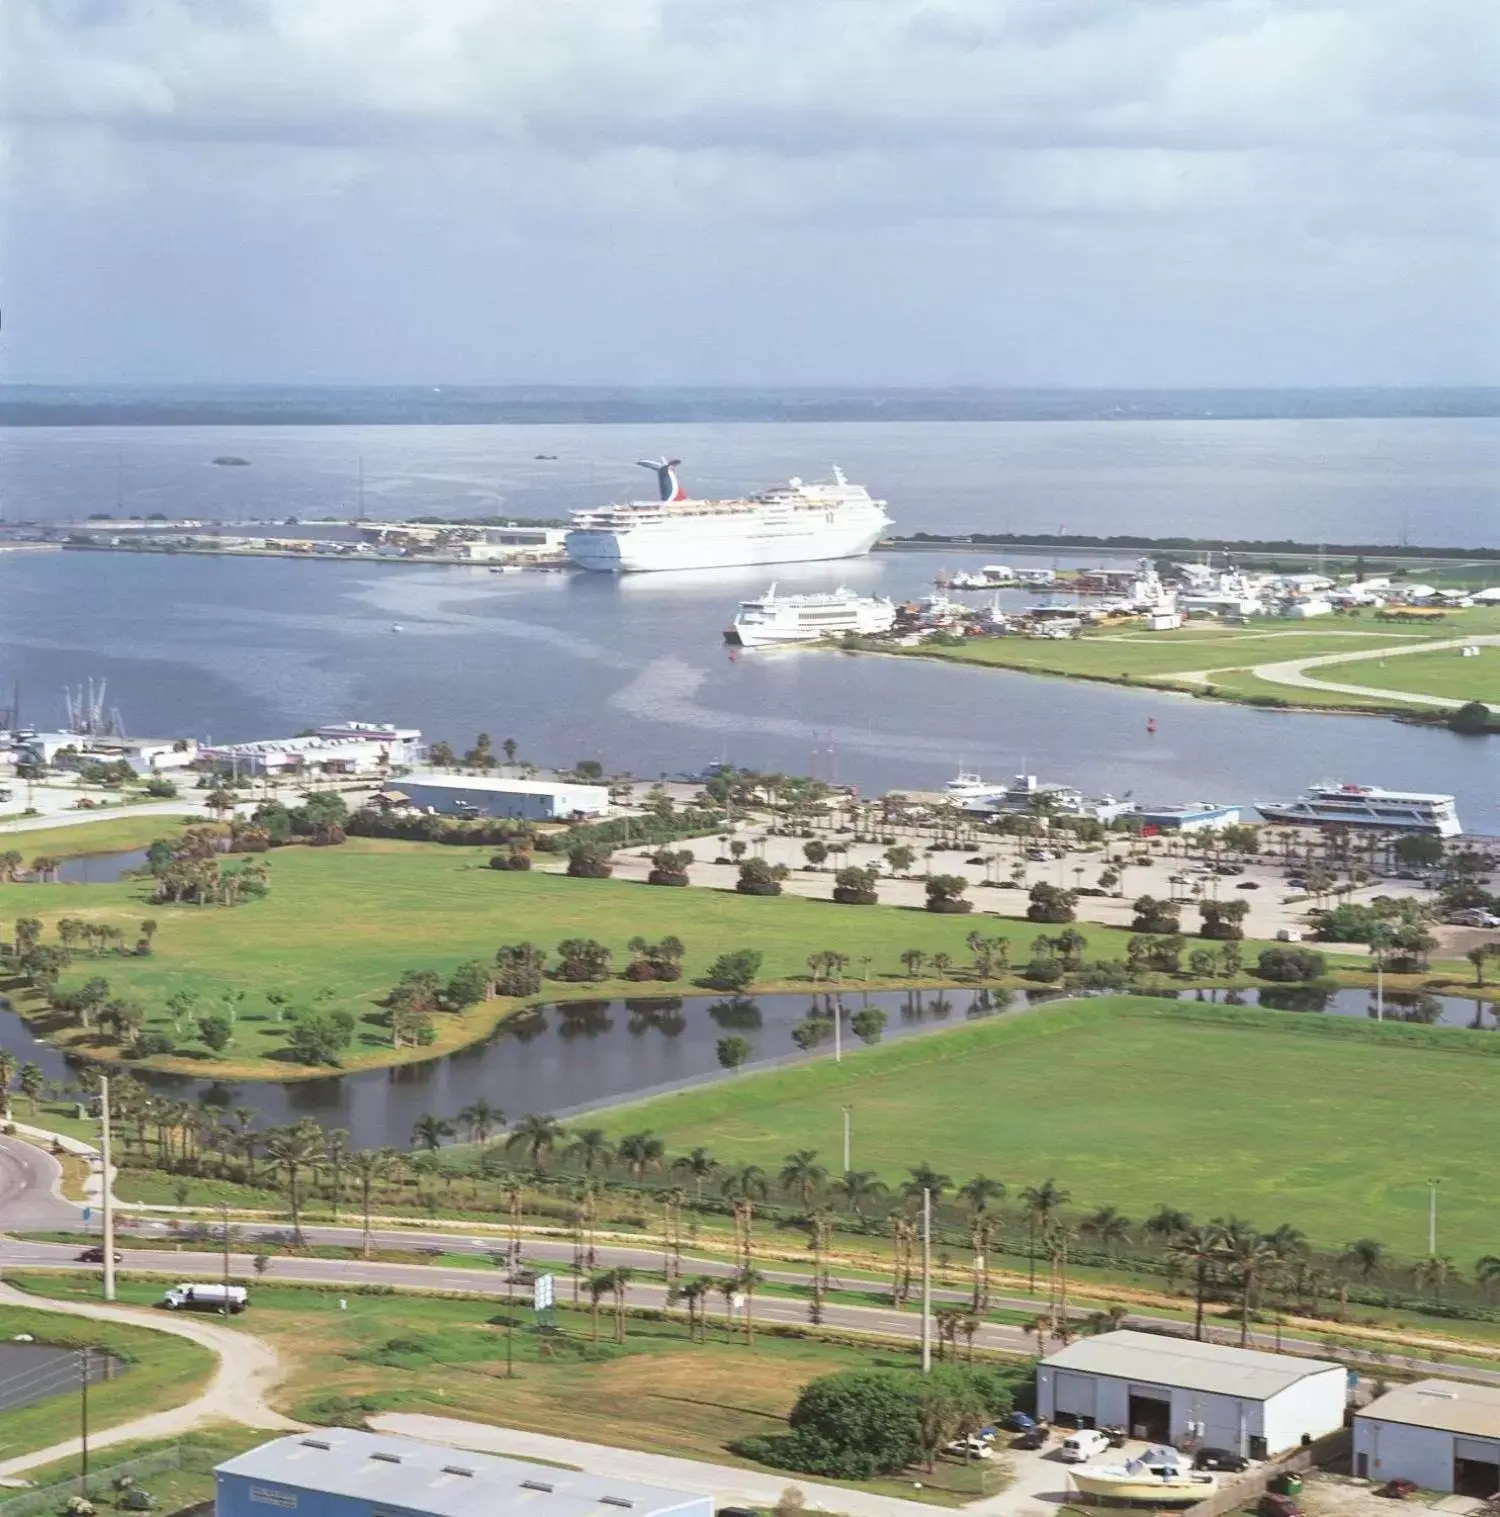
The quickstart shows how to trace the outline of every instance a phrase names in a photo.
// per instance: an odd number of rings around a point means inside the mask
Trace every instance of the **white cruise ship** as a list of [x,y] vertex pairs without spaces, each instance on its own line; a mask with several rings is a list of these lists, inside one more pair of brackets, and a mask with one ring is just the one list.
[[615,573],[712,568],[827,560],[866,555],[890,524],[883,501],[874,500],[863,486],[851,485],[836,467],[832,482],[810,484],[798,478],[745,498],[726,500],[690,500],[675,473],[681,460],[640,461],[658,474],[660,499],[575,511],[564,545],[572,563],[586,570]]
[[732,625],[725,632],[726,642],[752,647],[808,643],[849,633],[872,635],[890,631],[896,619],[896,607],[889,598],[863,597],[844,587],[828,593],[779,595],[774,582],[763,597],[742,602]]
[[1326,783],[1314,786],[1291,802],[1255,802],[1255,809],[1268,823],[1339,826],[1451,837],[1462,835],[1454,795],[1394,791],[1372,786]]

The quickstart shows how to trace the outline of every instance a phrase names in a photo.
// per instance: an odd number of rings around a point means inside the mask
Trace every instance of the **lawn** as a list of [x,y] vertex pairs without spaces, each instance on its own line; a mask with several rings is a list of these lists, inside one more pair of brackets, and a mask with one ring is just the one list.
[[1482,644],[1477,657],[1463,657],[1460,648],[1404,655],[1387,660],[1363,660],[1347,665],[1327,665],[1308,671],[1310,678],[1367,686],[1397,693],[1413,691],[1467,701],[1474,700],[1500,707],[1500,647]]
[[[559,875],[494,871],[485,867],[489,851],[352,839],[336,849],[281,849],[271,855],[269,896],[232,908],[149,905],[143,881],[88,886],[16,885],[3,887],[3,916],[33,915],[50,924],[63,914],[118,923],[132,942],[144,917],[159,924],[151,957],[82,955],[65,975],[65,987],[101,974],[114,992],[140,998],[151,1026],[169,1031],[188,1054],[165,1067],[238,1076],[286,1077],[300,1070],[276,1058],[288,1030],[264,996],[268,990],[285,994],[293,1005],[345,1006],[361,1019],[348,1067],[390,1062],[413,1051],[392,1051],[379,1002],[407,968],[449,972],[466,958],[490,959],[499,945],[527,938],[549,949],[570,936],[596,937],[608,944],[623,967],[630,937],[677,935],[686,946],[684,985],[700,977],[714,958],[726,950],[750,946],[765,954],[758,988],[808,983],[807,955],[830,947],[848,955],[855,976],[862,956],[871,957],[871,976],[888,985],[903,973],[898,956],[907,947],[950,954],[957,965],[969,962],[964,939],[975,927],[1010,938],[1016,964],[1027,960],[1037,925],[1018,920],[931,914],[914,908],[857,908],[791,896],[756,898],[701,888],[670,890],[624,881],[573,880]],[[220,1009],[223,993],[242,991],[232,1043],[215,1062],[188,1027],[174,1033],[166,998],[184,987],[199,992],[199,1012]],[[439,1041],[421,1056],[458,1047],[485,1034],[509,1003],[497,1001],[438,1019]],[[1127,936],[1122,930],[1080,924],[1090,955],[1123,958]],[[622,994],[628,981],[582,987],[549,983],[541,996]],[[38,1016],[37,1028],[59,1044],[86,1035]],[[37,1013],[39,1003],[16,994],[22,1012]]]
[[897,1183],[911,1166],[927,1161],[959,1182],[978,1171],[1006,1181],[1012,1192],[1053,1175],[1082,1211],[1111,1204],[1138,1220],[1165,1202],[1203,1218],[1232,1212],[1267,1230],[1287,1221],[1335,1252],[1356,1236],[1375,1236],[1400,1256],[1426,1254],[1427,1179],[1442,1178],[1439,1246],[1466,1270],[1478,1254],[1500,1251],[1500,1225],[1480,1134],[1490,1131],[1500,1068],[1494,1034],[1384,1026],[1296,1014],[1113,997],[957,1027],[941,1036],[857,1050],[838,1065],[826,1059],[627,1106],[601,1119],[612,1135],[652,1129],[673,1153],[705,1144],[721,1162],[755,1162],[774,1175],[788,1152],[807,1146],[836,1162],[844,1105],[852,1108],[853,1166]]
[[[29,1332],[38,1342],[77,1348],[88,1346],[105,1351],[126,1363],[117,1378],[92,1385],[89,1392],[90,1427],[98,1431],[191,1400],[213,1372],[215,1358],[209,1350],[176,1336],[113,1322],[92,1321],[6,1304],[0,1306],[0,1339]],[[0,1462],[57,1443],[76,1432],[78,1395],[72,1389],[6,1412],[0,1422]],[[98,1287],[92,1276],[78,1276],[76,1281],[95,1298]]]
[[[1257,621],[1246,627],[1227,627],[1211,622],[1195,622],[1177,631],[1152,633],[1130,628],[1092,631],[1077,639],[994,638],[970,640],[953,647],[926,645],[907,653],[1031,672],[1131,683],[1135,681],[1169,682],[1176,676],[1204,671],[1247,671],[1258,664],[1349,653],[1500,631],[1500,610],[1476,607],[1427,624],[1384,623],[1370,618],[1325,618],[1314,623]],[[1277,695],[1292,704],[1323,704],[1315,692],[1268,684],[1241,674],[1212,680],[1217,690],[1239,697],[1255,694]],[[1415,670],[1417,683],[1390,682],[1391,690],[1413,689],[1421,693],[1461,693],[1428,686],[1424,676],[1446,677],[1446,654],[1400,656],[1399,668]],[[1363,684],[1367,681],[1330,673],[1325,677]],[[1356,668],[1379,667],[1377,659]],[[1356,703],[1348,696],[1336,705]]]
[[[596,1343],[589,1311],[559,1303],[556,1337],[538,1335],[528,1301],[512,1311],[514,1378],[506,1378],[507,1307],[496,1301],[349,1293],[257,1283],[251,1312],[230,1322],[274,1344],[290,1371],[272,1401],[286,1413],[314,1423],[358,1422],[371,1412],[395,1410],[459,1417],[651,1452],[759,1468],[731,1454],[727,1445],[744,1435],[784,1431],[786,1415],[806,1381],[841,1369],[886,1366],[916,1371],[916,1353],[899,1347],[758,1333],[753,1349],[725,1329],[721,1310],[705,1344],[690,1343],[683,1322],[630,1316],[625,1345],[614,1344],[608,1297],[602,1305]],[[945,1505],[978,1495],[975,1469],[942,1460],[937,1475],[922,1477],[932,1496]],[[61,1277],[30,1277],[23,1284],[52,1296],[75,1295],[79,1282]],[[126,1281],[121,1298],[142,1300],[160,1293],[158,1286]],[[895,1484],[874,1482],[860,1488],[913,1495]]]
[[23,853],[26,868],[34,858],[46,856],[64,859],[85,855],[127,852],[145,848],[155,839],[174,835],[189,823],[207,824],[207,818],[163,815],[138,815],[117,817],[65,826],[33,830],[17,830],[0,827],[0,853],[13,850]]

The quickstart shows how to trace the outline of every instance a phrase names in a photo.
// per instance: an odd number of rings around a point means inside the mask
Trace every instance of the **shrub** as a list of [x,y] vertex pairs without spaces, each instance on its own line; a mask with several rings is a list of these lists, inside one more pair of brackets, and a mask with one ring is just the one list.
[[1464,735],[1482,735],[1489,731],[1491,723],[1491,713],[1489,707],[1478,701],[1471,701],[1452,711],[1447,718],[1446,724],[1450,731]]
[[1324,955],[1314,950],[1297,947],[1272,947],[1260,951],[1256,972],[1259,978],[1282,983],[1310,982],[1320,978],[1326,973],[1326,961]]
[[1201,917],[1200,936],[1205,939],[1227,941],[1243,939],[1243,923],[1249,912],[1249,904],[1241,899],[1227,902],[1202,901],[1199,907]]
[[1030,888],[1029,896],[1030,904],[1027,911],[1027,917],[1030,921],[1049,923],[1066,923],[1076,920],[1076,893],[1044,882],[1040,882]]
[[761,896],[779,895],[782,891],[778,869],[761,859],[752,858],[742,862],[739,867],[739,878],[735,887],[738,893]]
[[1162,935],[1174,935],[1180,931],[1179,906],[1174,902],[1144,895],[1133,902],[1134,917],[1129,928],[1132,932]]
[[592,842],[580,842],[569,848],[566,875],[576,878],[607,878],[612,875],[613,866],[606,848]]
[[972,902],[961,898],[969,885],[965,877],[954,875],[934,875],[926,882],[926,910],[937,913],[958,914],[972,912]]
[[1064,972],[1063,966],[1055,959],[1039,957],[1031,960],[1022,971],[1023,978],[1041,983],[1055,983],[1062,979]]
[[837,871],[832,898],[835,902],[847,904],[873,905],[878,903],[877,879],[879,874],[872,868],[868,869],[855,866],[847,866]]
[[648,876],[648,883],[655,885],[672,886],[686,886],[690,883],[688,869],[695,857],[691,850],[675,850],[663,848],[657,850],[652,857],[653,866]]
[[739,993],[745,991],[758,976],[764,956],[758,950],[742,949],[720,955],[709,967],[704,977],[704,982],[709,988]]
[[524,848],[513,846],[507,852],[494,854],[489,861],[489,867],[496,870],[517,871],[526,871],[531,869],[533,864],[531,853]]

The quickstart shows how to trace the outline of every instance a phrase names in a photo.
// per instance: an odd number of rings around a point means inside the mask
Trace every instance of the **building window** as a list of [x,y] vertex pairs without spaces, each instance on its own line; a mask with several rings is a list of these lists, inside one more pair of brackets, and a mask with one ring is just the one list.
[[282,1509],[295,1510],[298,1506],[298,1496],[295,1492],[264,1487],[252,1486],[249,1493],[250,1502],[274,1506]]

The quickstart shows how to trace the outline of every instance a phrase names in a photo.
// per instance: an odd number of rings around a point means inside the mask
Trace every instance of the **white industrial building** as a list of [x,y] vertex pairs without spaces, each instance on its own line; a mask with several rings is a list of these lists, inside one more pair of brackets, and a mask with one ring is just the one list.
[[1500,1493],[1500,1387],[1426,1378],[1391,1390],[1355,1414],[1353,1433],[1354,1474],[1382,1483],[1397,1478],[1406,1478],[1427,1489],[1486,1499]]
[[1207,1446],[1228,1449],[1251,1458],[1266,1458],[1343,1427],[1348,1382],[1345,1368],[1335,1363],[1127,1330],[1081,1339],[1040,1362],[1037,1373],[1038,1416],[1086,1427],[1124,1426],[1131,1437],[1187,1448]]
[[668,1517],[714,1517],[712,1498],[539,1463],[339,1427],[279,1438],[227,1460],[215,1469],[215,1517],[268,1517],[271,1512],[296,1511],[307,1517]]
[[220,769],[240,775],[264,776],[309,774],[348,775],[379,774],[418,763],[425,756],[420,729],[397,727],[388,723],[348,722],[327,725],[299,737],[203,747],[198,755]]
[[607,786],[567,782],[424,773],[402,778],[389,791],[417,808],[447,815],[553,821],[608,815],[611,795]]

